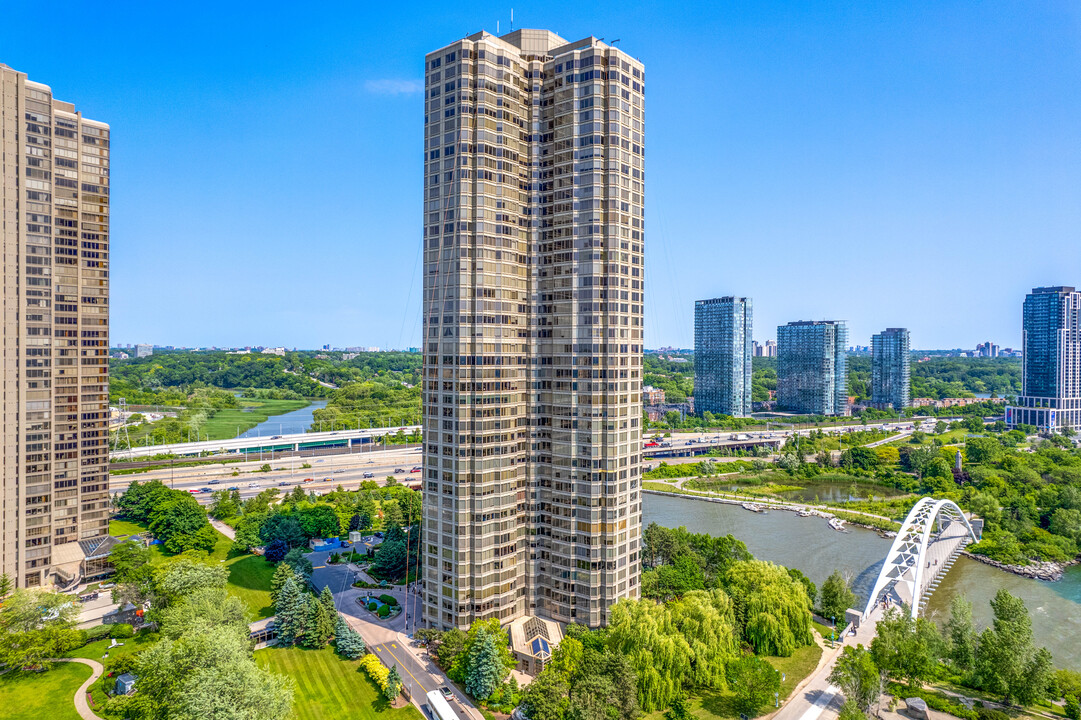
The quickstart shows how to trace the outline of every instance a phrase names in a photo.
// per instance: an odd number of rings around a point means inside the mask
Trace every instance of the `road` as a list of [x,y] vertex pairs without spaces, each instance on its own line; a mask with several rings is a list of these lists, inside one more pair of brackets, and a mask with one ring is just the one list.
[[[159,480],[172,487],[182,490],[198,490],[205,487],[214,490],[237,487],[242,498],[252,497],[269,488],[279,488],[284,494],[298,484],[317,492],[326,492],[341,487],[356,490],[362,481],[373,479],[382,484],[389,475],[401,482],[420,479],[420,473],[408,472],[421,463],[420,448],[392,449],[350,454],[334,454],[323,457],[281,458],[268,463],[273,469],[269,472],[259,472],[265,461],[256,459],[240,463],[202,465],[191,467],[169,467],[145,472],[110,476],[110,493],[123,492],[133,480],[140,481]],[[195,495],[204,504],[211,502],[213,496],[208,492]],[[371,473],[374,478],[363,478],[365,473]],[[302,468],[304,463],[310,464],[311,468]],[[311,478],[312,482],[303,482],[307,478]]]
[[[307,556],[313,563],[312,582],[317,592],[328,586],[334,595],[337,608],[355,630],[359,632],[369,647],[388,667],[397,665],[406,691],[418,708],[425,704],[425,695],[444,686],[453,686],[438,667],[427,656],[425,651],[410,640],[407,631],[414,631],[420,618],[421,596],[416,592],[407,593],[402,586],[371,590],[352,587],[353,573],[347,565],[326,565],[330,551],[312,553]],[[356,601],[367,594],[388,594],[397,598],[406,611],[391,619],[381,620]],[[466,718],[484,720],[479,711],[467,701],[460,690],[455,690],[452,708]]]

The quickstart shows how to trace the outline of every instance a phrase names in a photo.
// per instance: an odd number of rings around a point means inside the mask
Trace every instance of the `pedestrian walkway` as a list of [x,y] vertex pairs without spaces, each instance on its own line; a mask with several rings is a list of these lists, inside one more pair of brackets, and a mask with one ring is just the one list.
[[212,527],[220,532],[231,540],[235,540],[236,531],[228,525],[220,521],[213,518],[208,518]]
[[104,720],[90,709],[88,701],[88,691],[91,685],[99,679],[104,671],[102,664],[94,660],[79,658],[56,658],[53,662],[71,662],[80,663],[89,666],[92,670],[91,676],[76,691],[74,699],[75,708],[83,720]]

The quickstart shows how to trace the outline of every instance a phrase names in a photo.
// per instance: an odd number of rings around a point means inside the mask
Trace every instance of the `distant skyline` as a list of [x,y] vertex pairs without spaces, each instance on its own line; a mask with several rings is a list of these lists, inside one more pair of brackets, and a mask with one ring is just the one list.
[[[765,3],[668,5],[631,2],[615,17],[608,7],[553,1],[540,8],[516,8],[515,27],[551,28],[570,40],[603,32],[646,63],[646,347],[693,346],[694,300],[730,295],[754,298],[756,340],[774,339],[777,326],[798,319],[846,319],[852,345],[867,345],[872,334],[888,327],[909,327],[914,348],[971,348],[984,340],[1019,348],[1023,297],[1035,286],[1081,284],[1081,4],[1066,2],[956,3]],[[250,9],[195,2],[182,7],[111,2],[88,14],[82,4],[60,2],[51,21],[54,37],[94,37],[93,48],[80,63],[29,33],[40,11],[26,4],[8,4],[0,31],[0,61],[51,87],[57,96],[112,127],[111,336],[114,344],[410,347],[419,344],[423,54],[476,30],[510,30],[506,3],[320,6],[317,10],[269,2]]]

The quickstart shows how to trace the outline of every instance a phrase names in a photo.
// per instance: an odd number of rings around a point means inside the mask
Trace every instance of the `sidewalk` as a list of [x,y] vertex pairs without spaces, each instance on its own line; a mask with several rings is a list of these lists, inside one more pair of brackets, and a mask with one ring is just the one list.
[[79,658],[54,658],[53,662],[75,662],[89,666],[92,670],[90,678],[83,683],[76,692],[74,699],[75,709],[83,720],[104,720],[90,709],[88,701],[88,690],[91,685],[100,678],[104,671],[102,664],[94,660]]

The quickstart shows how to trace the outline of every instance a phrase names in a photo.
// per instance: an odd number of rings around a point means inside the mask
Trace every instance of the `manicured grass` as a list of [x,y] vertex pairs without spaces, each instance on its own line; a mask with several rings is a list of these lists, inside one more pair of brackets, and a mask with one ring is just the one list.
[[[124,645],[108,650],[109,657],[117,657],[141,651],[156,643],[160,638],[159,633],[143,630],[131,638],[117,640]],[[111,643],[111,639],[104,639],[87,644],[68,653],[65,657],[83,658],[101,661]]]
[[4,720],[39,720],[44,717],[50,720],[80,720],[74,705],[74,696],[80,685],[91,676],[91,667],[78,663],[54,663],[50,670],[41,673],[25,672],[10,672],[0,675],[0,697],[3,701],[0,705],[0,717]]
[[[253,620],[269,617],[273,614],[270,597],[270,582],[276,566],[259,556],[244,554],[233,554],[231,550],[232,541],[218,531],[218,540],[213,551],[210,555],[210,560],[224,563],[230,573],[227,589],[229,593],[238,597],[248,606]],[[146,526],[135,522],[113,520],[110,524],[110,534],[117,534],[116,526],[121,526],[130,534],[146,531]],[[172,558],[160,544],[150,546],[152,563],[163,563]]]
[[421,720],[421,715],[412,704],[402,708],[393,708],[365,672],[359,669],[359,662],[339,658],[330,647],[319,650],[271,647],[255,652],[255,660],[260,666],[293,679],[296,683],[293,706],[293,717],[297,720],[337,720],[346,717],[356,720],[382,719]]
[[138,534],[146,531],[147,528],[141,524],[124,520],[114,519],[109,522],[109,534],[113,536],[126,536]]
[[[786,676],[781,686],[780,697],[786,698],[798,684],[817,667],[822,650],[817,644],[799,649],[789,657],[764,657],[774,668]],[[689,695],[687,699],[687,705],[691,717],[701,720],[714,720],[738,718],[741,712],[735,707],[735,694],[728,691],[715,691],[707,689],[700,693]],[[664,709],[645,715],[646,720],[663,720]],[[774,710],[771,704],[760,709],[760,715],[768,714]]]

